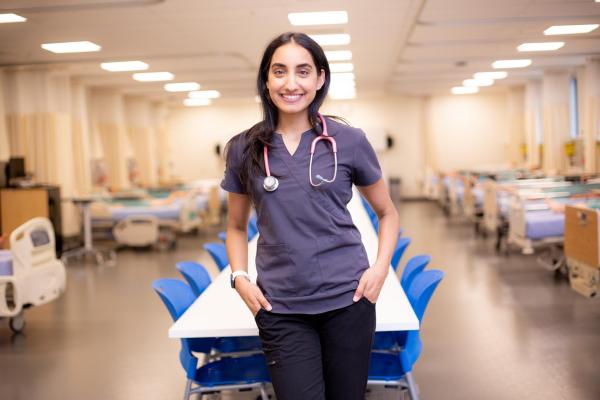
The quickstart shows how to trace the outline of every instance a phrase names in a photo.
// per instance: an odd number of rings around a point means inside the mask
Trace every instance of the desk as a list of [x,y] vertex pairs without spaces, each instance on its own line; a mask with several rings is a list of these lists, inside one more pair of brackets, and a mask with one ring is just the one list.
[[[216,337],[241,336],[258,336],[258,331],[255,322],[250,312],[235,290],[231,289],[229,281],[230,267],[226,267],[206,290],[172,326],[169,330],[169,338]],[[376,306],[377,316],[376,331],[392,331],[415,330],[419,329],[419,322],[393,270],[390,268]],[[360,201],[358,192],[355,188],[353,197],[349,203],[348,208],[356,225],[360,232],[371,264],[376,260],[378,240],[367,213]],[[257,240],[257,235],[249,244],[248,259],[249,274],[255,275],[255,259]]]

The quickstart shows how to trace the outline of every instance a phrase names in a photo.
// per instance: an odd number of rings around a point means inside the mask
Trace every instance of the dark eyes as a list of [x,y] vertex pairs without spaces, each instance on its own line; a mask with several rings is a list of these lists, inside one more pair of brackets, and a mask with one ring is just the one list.
[[[280,77],[285,75],[286,71],[282,69],[275,69],[277,70],[273,70],[273,75]],[[310,70],[300,70],[299,72],[298,70],[298,75],[305,77],[310,75]]]

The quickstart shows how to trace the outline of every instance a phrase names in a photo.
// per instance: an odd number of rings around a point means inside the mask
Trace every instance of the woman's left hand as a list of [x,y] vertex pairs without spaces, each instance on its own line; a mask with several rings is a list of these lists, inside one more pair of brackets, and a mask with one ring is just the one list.
[[360,279],[359,284],[354,296],[353,301],[356,302],[363,296],[373,303],[376,303],[388,272],[386,268],[376,266],[372,266],[363,273]]

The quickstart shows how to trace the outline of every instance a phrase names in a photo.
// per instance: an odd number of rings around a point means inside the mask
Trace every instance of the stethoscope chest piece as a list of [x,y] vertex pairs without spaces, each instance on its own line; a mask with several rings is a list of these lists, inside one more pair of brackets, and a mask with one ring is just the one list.
[[278,179],[273,176],[269,176],[271,175],[265,177],[263,183],[263,187],[266,191],[271,192],[275,191],[278,187],[279,183]]

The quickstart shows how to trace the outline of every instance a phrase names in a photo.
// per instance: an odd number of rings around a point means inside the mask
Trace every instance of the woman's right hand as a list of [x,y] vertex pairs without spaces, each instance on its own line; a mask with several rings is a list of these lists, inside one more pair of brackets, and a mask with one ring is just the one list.
[[258,286],[243,277],[239,277],[239,279],[236,279],[236,283],[235,287],[238,293],[242,299],[246,304],[253,316],[256,316],[260,309],[263,308],[267,311],[271,311],[272,308],[270,304],[264,296],[262,292]]

